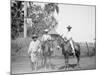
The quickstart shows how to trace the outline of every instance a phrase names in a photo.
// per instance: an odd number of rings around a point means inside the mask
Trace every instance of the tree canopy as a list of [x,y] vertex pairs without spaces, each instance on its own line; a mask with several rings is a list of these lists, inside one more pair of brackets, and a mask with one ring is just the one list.
[[[24,14],[25,12],[23,11],[27,11],[27,15],[26,16],[27,20],[30,19],[31,19],[32,27],[25,26],[27,27],[27,35],[31,36],[31,35],[35,34],[38,35],[42,35],[45,29],[47,29],[51,30],[51,29],[56,27],[58,24],[57,20],[56,19],[53,15],[56,11],[58,15],[59,11],[59,9],[58,4],[54,3],[41,3],[39,4],[44,4],[44,7],[40,6],[42,5],[36,4],[35,3],[37,2],[27,2],[28,6],[27,4],[27,9],[24,9],[25,4],[24,1],[12,1],[11,4],[11,38],[14,39],[18,37],[19,37],[20,33],[22,35],[24,31],[24,25],[25,21],[24,23],[25,19],[24,21],[25,16]],[[28,25],[27,22],[26,24]]]
[[55,27],[58,23],[56,20],[56,19],[53,15],[56,10],[58,14],[59,11],[58,10],[57,4],[53,3],[44,4],[46,5],[42,8],[40,5],[37,5],[30,3],[30,5],[27,9],[28,12],[27,13],[28,15],[27,16],[32,19],[32,28],[28,30],[28,34],[35,34],[39,35],[40,34],[41,35],[45,29],[49,29],[49,30]]
[[23,32],[24,20],[24,13],[23,8],[24,4],[23,6],[23,1],[12,1],[11,4],[11,35],[12,39],[14,39],[19,36],[20,33]]

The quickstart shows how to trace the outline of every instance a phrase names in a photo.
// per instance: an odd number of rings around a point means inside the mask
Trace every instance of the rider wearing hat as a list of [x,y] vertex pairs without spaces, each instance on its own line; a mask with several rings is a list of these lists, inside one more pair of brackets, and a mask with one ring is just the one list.
[[72,38],[72,34],[71,31],[72,27],[69,25],[67,28],[68,32],[67,30],[67,36],[63,38],[65,38],[65,41],[69,40],[72,50],[73,54],[75,55],[74,43]]
[[45,28],[44,33],[42,37],[42,41],[46,41],[51,39],[51,37],[48,33],[49,31],[50,30],[46,29]]
[[[48,34],[49,30],[47,29],[45,29],[44,32],[44,34],[43,34],[41,39],[42,43],[41,43],[42,45],[45,41],[50,40],[51,40],[51,36]],[[54,49],[50,48],[51,51],[54,51],[52,50]]]

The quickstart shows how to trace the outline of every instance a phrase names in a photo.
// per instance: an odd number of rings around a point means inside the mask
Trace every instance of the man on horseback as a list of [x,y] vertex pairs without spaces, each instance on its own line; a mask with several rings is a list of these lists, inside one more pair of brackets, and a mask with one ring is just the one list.
[[[47,29],[45,29],[41,39],[42,44],[47,41],[52,39],[50,35],[48,34],[49,30]],[[52,51],[52,47],[50,50]]]
[[46,30],[45,28],[44,33],[41,40],[44,41],[51,40],[51,36],[48,34],[49,30],[47,28]]
[[73,40],[71,34],[72,34],[71,31],[72,26],[71,28],[70,25],[66,28],[68,29],[67,36],[64,36],[64,38],[67,43],[68,40],[70,44],[72,49],[72,52],[75,56],[75,49]]
[[67,28],[68,30],[67,35],[63,36],[62,35],[63,39],[62,37],[63,41],[60,45],[60,46],[62,49],[62,54],[64,55],[65,63],[65,71],[67,67],[67,70],[70,66],[70,64],[68,64],[69,60],[69,56],[70,56],[74,55],[77,59],[77,64],[79,68],[80,55],[80,47],[79,43],[75,43],[73,40],[71,35],[72,35],[71,31],[70,31],[72,27],[68,26]]
[[[50,57],[52,55],[53,52],[52,43],[51,41],[52,38],[51,38],[51,35],[48,34],[49,30],[47,29],[45,29],[43,34],[42,37],[40,38],[40,41],[41,41],[42,54],[43,54],[43,56],[44,57],[42,61],[42,64],[45,68],[46,69],[47,62],[48,62],[49,65],[51,64]],[[48,61],[47,61],[48,60]]]

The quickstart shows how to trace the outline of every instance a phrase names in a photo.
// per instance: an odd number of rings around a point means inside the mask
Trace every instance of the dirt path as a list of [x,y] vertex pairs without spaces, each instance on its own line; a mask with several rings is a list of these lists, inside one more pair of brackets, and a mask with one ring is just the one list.
[[[26,56],[15,56],[17,57],[12,57],[12,62],[11,67],[12,65],[11,69],[12,67],[12,74],[21,73],[32,73],[31,69],[30,62],[29,58]],[[72,68],[71,66],[69,69],[70,70],[81,70],[79,69],[83,70],[90,69],[95,69],[96,67],[96,62],[95,64],[96,60],[95,62],[95,56],[91,57],[85,57],[81,58],[80,63],[80,68],[76,67]],[[47,71],[45,72],[50,71],[60,71],[64,70],[64,59],[62,58],[52,58],[51,61],[53,65],[53,68],[51,65],[51,68],[47,68],[46,71],[43,67],[39,68],[37,72],[43,72]],[[71,58],[69,61],[70,64],[75,64],[76,63],[76,59],[75,58]],[[55,64],[55,68],[54,66]]]

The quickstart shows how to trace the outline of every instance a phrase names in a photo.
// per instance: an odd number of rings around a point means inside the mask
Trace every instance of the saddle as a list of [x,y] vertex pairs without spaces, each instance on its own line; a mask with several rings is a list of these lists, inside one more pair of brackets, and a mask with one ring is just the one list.
[[70,42],[70,38],[68,41],[67,39],[64,43],[65,52],[68,52],[70,54],[68,55],[73,55],[73,53],[72,48]]

